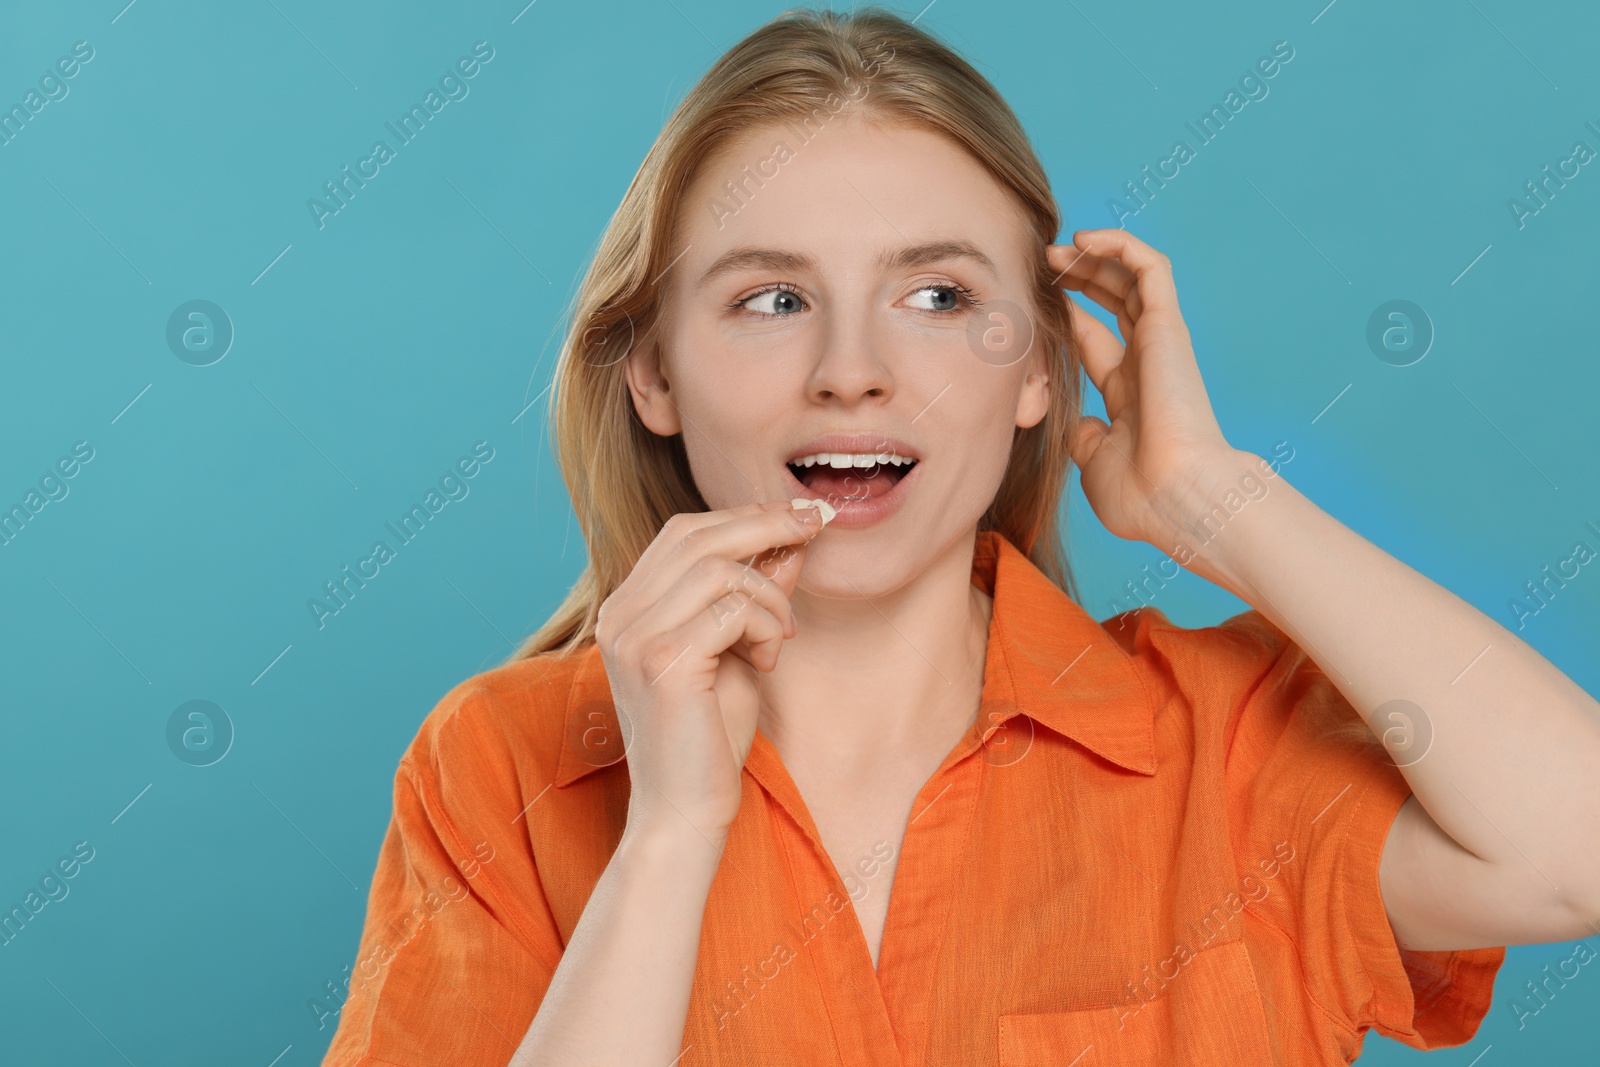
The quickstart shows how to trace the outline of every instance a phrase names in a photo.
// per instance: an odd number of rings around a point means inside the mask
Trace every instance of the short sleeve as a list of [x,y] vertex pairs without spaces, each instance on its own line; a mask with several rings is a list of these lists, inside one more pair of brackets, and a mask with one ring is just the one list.
[[1379,864],[1389,828],[1412,790],[1386,750],[1377,742],[1328,737],[1328,728],[1340,722],[1360,724],[1360,715],[1315,662],[1265,617],[1251,610],[1220,625],[1239,681],[1226,759],[1226,790],[1236,854],[1266,886],[1266,896],[1251,907],[1295,943],[1310,999],[1356,1036],[1368,1029],[1423,1051],[1470,1042],[1490,1007],[1495,977],[1505,955],[1504,947],[1451,951],[1403,951],[1396,943],[1380,891]]
[[[560,958],[561,943],[523,834],[518,834],[516,786],[502,768],[510,761],[496,758],[497,732],[485,724],[482,709],[466,709],[477,697],[458,688],[441,702],[401,761],[395,777],[392,815],[379,854],[356,959],[348,973],[348,994],[340,1005],[332,992],[322,1006],[337,1015],[337,1028],[323,1067],[411,1067],[503,1065],[509,1061],[535,1015]],[[330,1021],[313,1000],[320,1021]]]

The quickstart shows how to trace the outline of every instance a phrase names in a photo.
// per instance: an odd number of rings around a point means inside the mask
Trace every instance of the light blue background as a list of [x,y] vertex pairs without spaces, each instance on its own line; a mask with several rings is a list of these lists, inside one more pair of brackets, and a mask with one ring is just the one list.
[[[785,5],[702,1],[319,4],[289,0],[6,3],[0,7],[0,105],[11,106],[79,39],[96,55],[0,154],[0,504],[10,507],[80,439],[95,456],[0,555],[4,670],[0,786],[0,904],[9,909],[74,842],[88,840],[96,856],[0,955],[0,1059],[7,1063],[314,1065],[328,1043],[306,1003],[353,960],[398,756],[436,700],[457,681],[497,663],[549,614],[579,570],[582,548],[546,439],[542,402],[570,293],[666,112],[720,53]],[[1600,165],[1590,165],[1520,230],[1506,202],[1600,123],[1599,16],[1591,4],[1429,3],[1039,3],[939,0],[920,20],[970,56],[1016,108],[1046,164],[1070,229],[1113,225],[1107,204],[1282,39],[1295,58],[1128,226],[1170,256],[1208,389],[1230,441],[1260,454],[1289,441],[1291,482],[1350,527],[1507,624],[1509,598],[1600,524],[1595,301]],[[1600,978],[1589,968],[1520,1031],[1508,1001],[1571,945],[1512,948],[1480,1036],[1438,1062],[1563,1063],[1592,1054]],[[320,231],[305,204],[480,39],[496,51],[469,87]],[[349,606],[319,631],[305,604],[481,439],[495,458]],[[1600,573],[1588,567],[1520,633],[1591,693],[1600,685]],[[1069,506],[1076,565],[1092,615],[1107,616],[1120,585],[1161,554],[1107,535],[1074,488]],[[180,362],[164,341],[169,314],[191,298],[219,303],[237,329],[231,352],[208,368]],[[1364,340],[1370,312],[1392,298],[1421,304],[1438,333],[1426,358],[1405,368],[1379,361]],[[167,717],[192,698],[221,704],[237,730],[226,758],[196,769],[167,749]],[[1185,573],[1155,603],[1183,625],[1209,625],[1245,606]],[[1370,1034],[1364,1063],[1405,1063],[1417,1054]]]

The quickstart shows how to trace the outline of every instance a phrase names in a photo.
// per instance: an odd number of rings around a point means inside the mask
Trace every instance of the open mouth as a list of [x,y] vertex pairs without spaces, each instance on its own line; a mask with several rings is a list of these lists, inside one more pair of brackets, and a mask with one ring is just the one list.
[[893,454],[815,453],[788,462],[787,466],[792,475],[806,487],[811,496],[835,502],[842,500],[863,500],[887,494],[916,464],[918,460]]

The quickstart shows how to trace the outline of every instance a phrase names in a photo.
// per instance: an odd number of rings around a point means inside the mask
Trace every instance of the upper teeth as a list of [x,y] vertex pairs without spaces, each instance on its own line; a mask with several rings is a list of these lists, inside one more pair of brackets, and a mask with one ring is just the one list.
[[791,464],[808,467],[821,463],[837,468],[866,467],[882,463],[891,463],[898,466],[912,463],[916,460],[890,452],[872,454],[864,453],[833,453],[822,452],[804,456],[790,461]]

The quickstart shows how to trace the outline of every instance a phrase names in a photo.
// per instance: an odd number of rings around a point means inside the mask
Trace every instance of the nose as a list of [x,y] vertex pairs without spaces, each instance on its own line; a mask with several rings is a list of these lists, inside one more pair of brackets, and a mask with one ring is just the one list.
[[865,399],[884,401],[893,396],[893,374],[885,358],[886,350],[880,330],[873,322],[868,312],[835,316],[821,338],[821,349],[808,384],[810,396],[819,401],[837,400],[851,407]]

